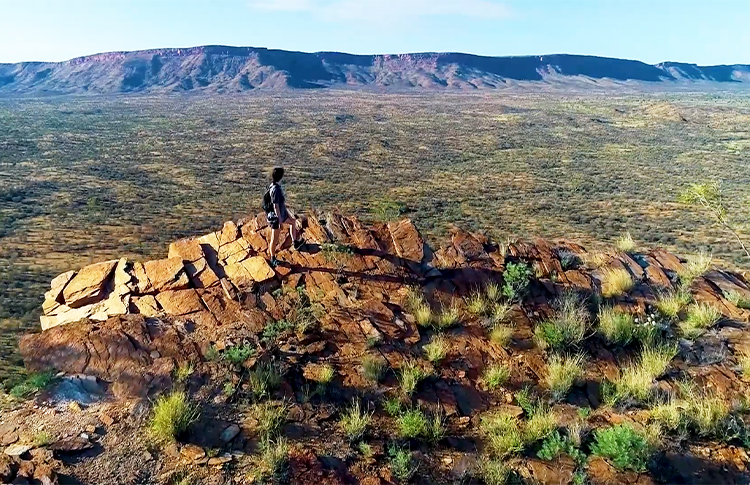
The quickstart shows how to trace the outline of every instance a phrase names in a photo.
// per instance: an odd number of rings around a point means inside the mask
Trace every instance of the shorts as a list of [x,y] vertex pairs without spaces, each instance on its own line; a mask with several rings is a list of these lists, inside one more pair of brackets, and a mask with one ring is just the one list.
[[280,221],[277,215],[273,212],[269,212],[267,215],[267,220],[270,227],[275,230],[280,229],[281,225],[281,224],[285,223],[288,219],[288,215],[284,220],[285,221]]

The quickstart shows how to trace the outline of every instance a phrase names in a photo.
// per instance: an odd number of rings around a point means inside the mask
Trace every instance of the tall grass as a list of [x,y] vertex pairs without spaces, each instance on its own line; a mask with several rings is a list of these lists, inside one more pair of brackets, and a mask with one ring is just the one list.
[[180,435],[186,431],[199,417],[200,413],[199,409],[184,392],[179,391],[166,395],[160,396],[155,403],[149,429],[153,437],[159,441],[173,441]]
[[601,289],[603,297],[610,298],[623,295],[631,290],[634,286],[634,282],[629,272],[623,268],[607,268],[602,271]]
[[588,327],[589,312],[578,294],[571,292],[565,292],[555,303],[555,313],[551,318],[538,324],[535,330],[535,337],[540,346],[544,348],[550,347],[554,350],[561,350],[569,346],[578,344],[583,341]]

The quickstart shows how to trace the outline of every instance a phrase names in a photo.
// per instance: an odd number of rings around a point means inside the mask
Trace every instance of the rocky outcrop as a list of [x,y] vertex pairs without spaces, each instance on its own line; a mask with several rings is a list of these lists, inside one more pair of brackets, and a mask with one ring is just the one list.
[[[295,317],[294,295],[301,291],[324,310],[320,322],[328,340],[342,361],[363,355],[372,341],[400,342],[410,345],[420,341],[420,329],[404,307],[409,285],[420,285],[436,306],[445,306],[490,281],[501,282],[506,260],[526,262],[534,271],[534,278],[522,310],[517,309],[516,320],[527,322],[528,331],[520,324],[516,334],[531,341],[533,330],[529,317],[548,315],[552,301],[568,288],[589,294],[600,292],[602,268],[587,268],[580,262],[588,257],[585,248],[569,241],[513,242],[503,249],[483,235],[452,228],[449,242],[435,252],[426,244],[411,220],[365,225],[356,218],[331,213],[304,218],[303,235],[308,243],[302,251],[290,251],[291,242],[287,237],[278,256],[282,262],[275,270],[264,259],[271,233],[262,215],[235,223],[227,222],[220,231],[171,243],[167,259],[146,262],[110,261],[55,277],[47,294],[41,319],[43,333],[24,336],[20,346],[29,368],[52,368],[73,373],[88,373],[119,384],[121,392],[143,394],[155,383],[163,382],[178,362],[198,357],[208,344],[222,347],[253,338],[271,322]],[[658,292],[672,288],[682,264],[679,258],[659,249],[636,255],[613,253],[599,256],[605,266],[626,269],[637,284],[629,293],[612,300],[616,305],[641,314],[652,306]],[[727,318],[747,322],[750,313],[731,304],[723,295],[729,291],[750,295],[750,288],[740,275],[713,270],[693,284],[694,299],[713,303]],[[480,368],[487,359],[503,358],[504,352],[469,335],[456,336],[454,343],[471,368]],[[437,388],[449,413],[483,406],[481,395],[467,396],[467,390]],[[410,358],[403,349],[397,347],[383,354],[394,367]],[[750,345],[734,333],[728,343],[738,348]],[[530,369],[536,373],[538,354],[525,356]],[[344,379],[361,380],[358,373],[343,369]],[[306,352],[307,342],[293,352]],[[604,368],[617,368],[611,361]],[[86,321],[104,322],[94,326]]]

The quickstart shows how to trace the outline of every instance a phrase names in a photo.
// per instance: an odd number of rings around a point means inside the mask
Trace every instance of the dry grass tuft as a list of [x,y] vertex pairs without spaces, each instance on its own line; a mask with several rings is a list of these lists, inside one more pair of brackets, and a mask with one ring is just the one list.
[[602,275],[601,287],[602,295],[607,298],[610,298],[623,295],[630,291],[634,287],[634,282],[629,272],[623,268],[608,268],[603,270]]

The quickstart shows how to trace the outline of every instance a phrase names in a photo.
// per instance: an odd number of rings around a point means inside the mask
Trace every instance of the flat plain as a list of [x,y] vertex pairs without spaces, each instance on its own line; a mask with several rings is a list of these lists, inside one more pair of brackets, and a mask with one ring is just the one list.
[[750,91],[728,91],[664,93],[626,92],[565,94],[537,92],[383,94],[342,91],[306,91],[238,96],[74,97],[0,100],[0,380],[18,370],[17,335],[37,327],[42,295],[54,275],[90,263],[124,255],[139,261],[163,256],[169,241],[214,230],[224,221],[258,212],[268,173],[273,165],[284,165],[288,172],[286,188],[294,209],[339,210],[369,218],[377,217],[381,207],[398,205],[434,243],[446,235],[450,224],[485,232],[495,240],[518,237],[567,237],[590,247],[608,245],[627,230],[643,246],[661,246],[685,255],[706,248],[724,266],[747,266],[734,242],[703,214],[676,202],[679,191],[693,181],[719,180],[741,234],[750,232],[746,222],[750,213]]

